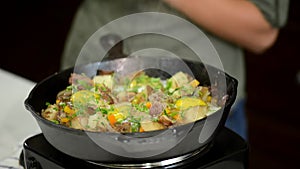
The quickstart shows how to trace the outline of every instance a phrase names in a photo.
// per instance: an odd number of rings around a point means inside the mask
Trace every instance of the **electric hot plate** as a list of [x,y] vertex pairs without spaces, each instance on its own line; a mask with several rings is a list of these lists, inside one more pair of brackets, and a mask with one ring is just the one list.
[[248,168],[248,155],[249,147],[246,141],[244,140],[238,135],[232,131],[226,128],[222,128],[214,140],[206,149],[197,151],[177,157],[171,159],[167,159],[159,161],[154,161],[136,164],[117,164],[99,163],[75,158],[60,152],[48,143],[42,133],[29,138],[23,143],[23,150],[20,156],[19,163],[26,169],[59,169],[66,168],[70,169],[77,168],[87,169],[118,168],[167,168],[169,169],[174,168],[205,169],[244,169]]

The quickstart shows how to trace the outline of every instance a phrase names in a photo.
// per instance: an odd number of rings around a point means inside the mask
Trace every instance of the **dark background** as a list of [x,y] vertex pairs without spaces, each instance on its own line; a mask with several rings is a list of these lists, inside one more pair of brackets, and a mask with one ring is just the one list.
[[300,0],[291,0],[290,6],[289,19],[287,24],[280,32],[278,39],[272,48],[262,55],[259,56],[248,53],[246,58],[247,68],[247,93],[248,95],[247,110],[249,124],[250,158],[250,169],[261,169],[265,168],[276,169],[294,169],[299,168],[300,150],[300,72],[300,56],[299,52],[300,46]]
[[[255,55],[248,52],[246,57],[247,67],[247,91],[248,95],[247,112],[249,123],[250,163],[250,169],[269,169],[297,168],[297,161],[300,157],[300,110],[300,57],[298,52],[300,36],[300,1],[296,0],[291,0],[290,6],[289,19],[287,25],[281,31],[277,41],[274,46],[262,55]],[[0,68],[14,73],[36,82],[41,80],[59,70],[60,58],[69,29],[76,10],[81,2],[81,0],[66,0],[62,1],[56,0],[33,0],[27,1],[17,0],[3,1],[1,7],[1,60]]]

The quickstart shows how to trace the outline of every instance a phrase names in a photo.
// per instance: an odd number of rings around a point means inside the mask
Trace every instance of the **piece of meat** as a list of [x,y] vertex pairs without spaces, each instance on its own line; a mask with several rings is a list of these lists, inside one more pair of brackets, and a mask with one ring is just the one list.
[[114,74],[114,71],[106,70],[99,69],[98,71],[97,69],[97,75],[110,75]]
[[61,119],[66,117],[66,113],[61,110],[60,110],[57,115],[57,118],[60,122]]
[[46,119],[51,121],[52,120],[56,120],[57,118],[58,110],[58,106],[56,105],[49,105],[46,110],[42,111],[41,115]]
[[114,100],[112,96],[111,95],[111,90],[104,85],[104,86],[98,89],[100,93],[101,97],[101,99],[105,100],[110,104],[114,104],[115,101]]
[[115,127],[115,129],[117,132],[126,133],[130,132],[131,128],[131,123],[129,122],[124,122],[120,124],[116,124]]
[[173,121],[165,115],[161,115],[158,119],[159,122],[163,124],[163,125],[168,127],[169,126],[173,125]]
[[164,102],[166,98],[165,99],[165,94],[163,92],[159,91],[160,92],[155,92],[150,95],[149,96],[148,98],[150,102]]
[[60,91],[57,95],[57,100],[59,100],[63,102],[68,102],[70,100],[72,93],[72,91],[70,90],[62,90],[64,91]]
[[147,95],[149,96],[153,93],[154,89],[149,85],[146,86]]
[[163,111],[165,107],[165,105],[160,102],[156,101],[154,102],[152,102],[152,106],[150,108],[149,113],[150,115],[155,117],[156,116],[160,115]]
[[87,114],[92,115],[96,113],[97,106],[95,105],[88,105],[86,111]]

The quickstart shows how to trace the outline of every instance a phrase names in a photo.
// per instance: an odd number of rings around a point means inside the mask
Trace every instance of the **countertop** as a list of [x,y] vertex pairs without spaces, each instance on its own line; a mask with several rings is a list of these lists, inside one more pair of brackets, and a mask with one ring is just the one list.
[[25,139],[31,136],[41,132],[35,120],[31,115],[30,112],[25,109],[24,102],[32,88],[34,87],[35,83],[31,81],[9,72],[2,69],[0,69],[0,133],[0,169],[5,168],[18,168],[17,163],[18,156],[22,148],[22,144]]

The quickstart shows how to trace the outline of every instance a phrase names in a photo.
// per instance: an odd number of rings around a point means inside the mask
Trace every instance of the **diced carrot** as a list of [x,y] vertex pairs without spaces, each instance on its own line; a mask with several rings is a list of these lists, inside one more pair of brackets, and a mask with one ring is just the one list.
[[61,120],[60,121],[64,123],[68,122],[69,120],[69,118],[64,117],[66,118],[61,118]]
[[111,125],[114,126],[117,121],[114,115],[113,114],[109,114],[111,115],[108,115],[108,119]]
[[69,107],[70,106],[65,106],[64,108],[64,112],[68,113],[69,114],[74,114],[76,112]]
[[139,132],[144,132],[144,130],[141,126],[139,129]]
[[151,102],[147,102],[146,105],[147,108],[150,109],[152,105]]
[[178,120],[180,116],[178,115],[180,114],[177,114],[172,117],[176,120]]
[[62,101],[58,99],[56,99],[55,103],[58,104]]

